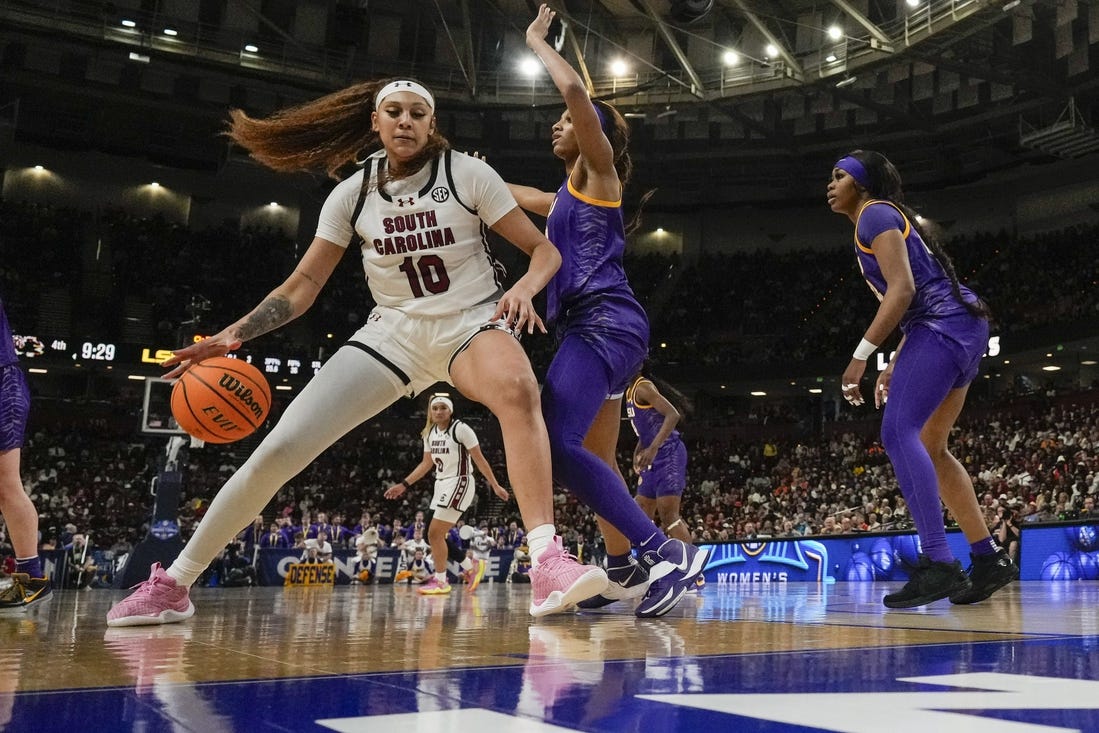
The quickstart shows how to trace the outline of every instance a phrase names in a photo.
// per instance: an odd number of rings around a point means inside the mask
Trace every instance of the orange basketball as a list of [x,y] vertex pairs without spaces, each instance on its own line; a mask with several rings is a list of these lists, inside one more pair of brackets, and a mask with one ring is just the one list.
[[214,357],[192,366],[178,379],[171,393],[171,410],[180,427],[192,436],[210,443],[231,443],[252,434],[265,420],[271,405],[270,387],[261,372],[255,367],[241,360],[227,357]]

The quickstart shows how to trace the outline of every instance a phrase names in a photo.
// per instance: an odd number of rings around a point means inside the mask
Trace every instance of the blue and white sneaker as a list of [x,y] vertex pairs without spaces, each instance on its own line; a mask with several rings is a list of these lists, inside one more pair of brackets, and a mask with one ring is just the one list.
[[669,539],[656,550],[644,552],[641,556],[641,565],[648,569],[650,583],[647,591],[635,611],[636,616],[644,618],[660,617],[674,608],[688,590],[695,586],[698,578],[702,573],[709,557],[709,552],[677,539]]
[[609,581],[607,588],[600,594],[579,602],[577,606],[582,609],[593,609],[600,608],[620,600],[627,600],[637,598],[643,595],[649,587],[649,576],[645,569],[635,560],[631,557],[627,565],[618,567],[611,567],[606,570]]

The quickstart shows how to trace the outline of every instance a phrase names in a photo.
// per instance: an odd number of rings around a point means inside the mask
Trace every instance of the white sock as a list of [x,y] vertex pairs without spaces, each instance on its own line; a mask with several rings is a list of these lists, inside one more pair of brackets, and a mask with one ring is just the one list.
[[189,588],[208,567],[189,560],[181,554],[166,571],[167,575],[176,581],[177,585]]
[[464,558],[460,565],[464,570],[468,571],[472,569],[473,565],[473,561],[469,557]]
[[442,585],[447,585],[448,583],[446,572],[445,571],[440,573],[439,572],[435,573],[435,577],[438,583]]
[[532,570],[538,567],[540,557],[552,542],[556,534],[555,525],[547,523],[536,527],[530,530],[527,535],[527,542],[530,553]]

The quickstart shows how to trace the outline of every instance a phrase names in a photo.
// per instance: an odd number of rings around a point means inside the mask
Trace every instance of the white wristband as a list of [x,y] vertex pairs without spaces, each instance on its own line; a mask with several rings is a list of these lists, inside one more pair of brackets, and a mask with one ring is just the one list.
[[853,358],[856,359],[865,361],[869,359],[872,354],[877,350],[878,346],[863,338],[853,353]]

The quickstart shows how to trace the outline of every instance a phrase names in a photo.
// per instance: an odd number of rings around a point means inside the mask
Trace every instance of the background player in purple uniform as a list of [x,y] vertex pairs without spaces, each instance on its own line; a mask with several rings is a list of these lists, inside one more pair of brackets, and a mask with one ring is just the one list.
[[639,373],[625,392],[627,414],[638,440],[633,457],[633,468],[639,477],[636,500],[648,516],[656,518],[665,533],[684,542],[693,542],[691,532],[684,524],[680,516],[681,499],[686,486],[686,448],[676,427],[681,418],[681,413],[662,393],[651,379]]
[[[622,263],[625,235],[621,206],[623,188],[629,176],[628,127],[621,115],[607,103],[591,100],[580,77],[544,38],[555,15],[544,3],[526,33],[526,43],[541,58],[568,107],[553,128],[553,152],[565,162],[566,180],[555,194],[517,186],[511,188],[522,208],[547,217],[547,236],[562,253],[562,266],[547,287],[547,321],[555,324],[558,350],[548,370],[542,392],[543,411],[549,431],[555,477],[602,518],[608,553],[608,576],[621,586],[637,582],[639,573],[630,556],[630,545],[637,547],[651,584],[635,611],[639,617],[658,616],[668,612],[693,584],[705,565],[706,553],[680,540],[668,539],[632,499],[620,473],[613,467],[621,414],[621,397],[630,379],[639,371],[647,353],[649,329],[647,317],[628,284]],[[625,539],[607,528],[609,522]]]
[[0,513],[4,517],[16,557],[16,571],[12,576],[12,584],[0,594],[0,611],[21,611],[47,599],[51,592],[50,582],[44,575],[38,553],[38,512],[23,488],[20,472],[21,452],[30,404],[30,393],[15,350],[12,333],[2,301],[0,301]]
[[[1018,577],[1018,569],[1004,550],[993,542],[978,505],[971,478],[947,448],[948,435],[963,407],[968,387],[975,377],[988,340],[988,310],[978,296],[959,282],[952,263],[939,244],[921,230],[915,213],[904,204],[899,172],[887,158],[873,151],[855,151],[835,163],[827,190],[829,207],[855,223],[855,246],[861,273],[881,304],[842,377],[843,396],[854,405],[864,404],[859,385],[869,357],[899,324],[904,335],[893,360],[877,379],[874,404],[884,408],[881,436],[921,540],[922,555],[903,590],[883,598],[888,607],[913,607],[948,597],[955,603],[972,603],[983,599]],[[971,545],[972,563],[967,577],[947,547],[940,497],[957,519]]]

